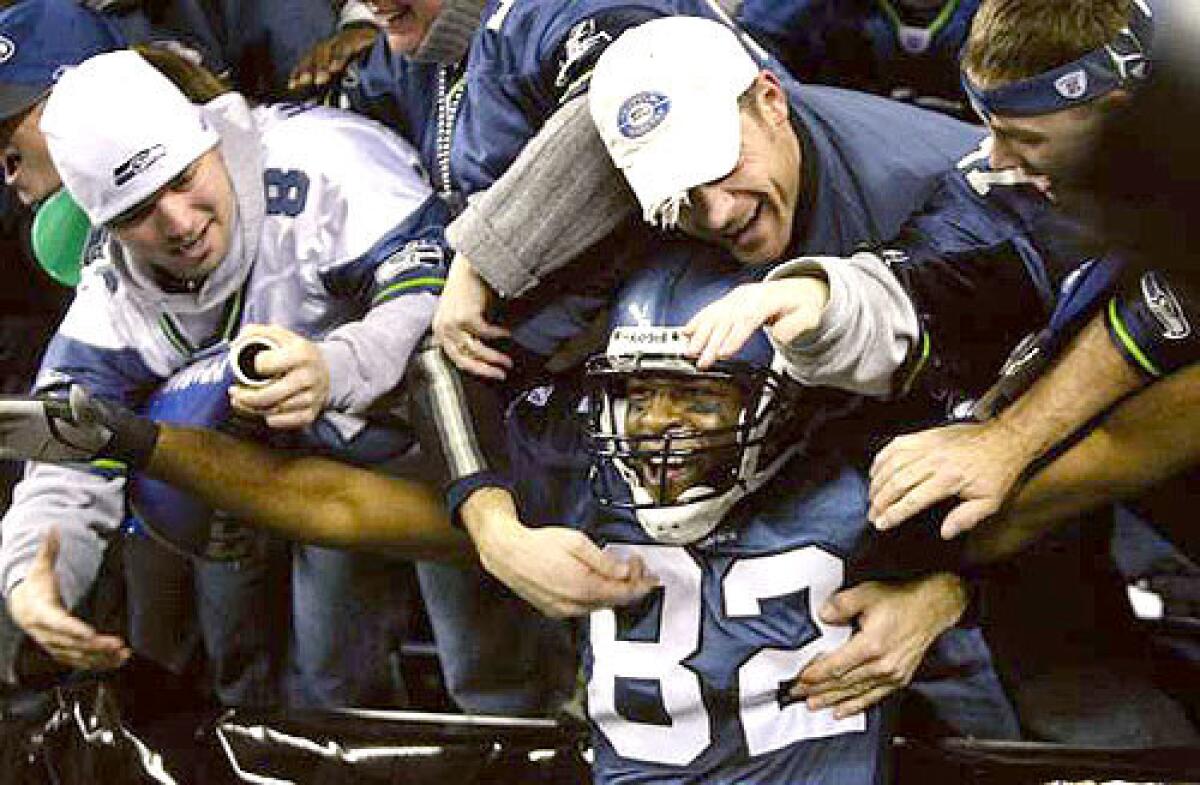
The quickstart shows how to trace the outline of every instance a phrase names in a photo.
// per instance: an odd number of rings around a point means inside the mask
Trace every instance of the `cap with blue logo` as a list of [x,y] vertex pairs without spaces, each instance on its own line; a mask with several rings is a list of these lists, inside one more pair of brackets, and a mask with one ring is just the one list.
[[600,55],[589,86],[590,109],[595,123],[616,166],[621,169],[639,201],[647,222],[670,226],[677,221],[680,207],[689,189],[722,178],[735,169],[741,150],[741,122],[738,100],[761,72],[758,64],[732,29],[714,19],[686,16],[674,16],[651,20],[622,34]]
[[118,30],[100,15],[85,8],[74,0],[22,0],[0,11],[0,120],[12,117],[30,108],[48,93],[65,67],[73,66],[97,54],[124,47],[126,43]]

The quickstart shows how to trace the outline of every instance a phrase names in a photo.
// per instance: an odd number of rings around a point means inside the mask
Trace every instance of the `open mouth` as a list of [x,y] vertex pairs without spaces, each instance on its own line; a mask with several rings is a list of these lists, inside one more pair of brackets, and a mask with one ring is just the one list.
[[742,244],[757,220],[762,208],[761,202],[757,202],[755,206],[754,210],[747,214],[740,223],[727,230],[722,233],[722,239],[732,247],[736,247]]
[[204,224],[201,229],[185,240],[175,245],[173,252],[176,255],[186,257],[203,257],[201,251],[205,250],[201,247],[202,242],[206,236],[212,222],[210,220]]

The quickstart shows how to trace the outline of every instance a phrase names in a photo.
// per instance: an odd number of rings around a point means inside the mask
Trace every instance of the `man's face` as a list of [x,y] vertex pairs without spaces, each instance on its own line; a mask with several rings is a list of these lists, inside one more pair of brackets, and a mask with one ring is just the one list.
[[[701,436],[704,432],[729,430],[737,425],[743,402],[741,389],[730,380],[674,377],[649,377],[630,380],[627,389],[626,435],[641,438],[634,446],[644,456],[633,463],[644,485],[658,503],[671,504],[686,490],[705,481],[714,471],[726,466],[735,453],[736,440],[732,432],[716,436]],[[664,448],[667,443],[653,438],[671,435],[670,448],[697,450],[687,456],[645,455]]]
[[1086,164],[1100,133],[1103,121],[1114,103],[1125,100],[1126,93],[1118,91],[1083,105],[1043,115],[1023,117],[994,115],[987,118],[986,123],[992,136],[991,167],[996,170],[1017,168],[1038,179],[1040,187],[1048,193],[1055,192]]
[[800,145],[789,119],[786,93],[773,77],[760,76],[755,91],[741,108],[741,152],[735,167],[726,177],[689,190],[690,205],[685,205],[680,218],[680,228],[686,233],[729,250],[738,261],[749,266],[781,260],[790,242],[800,192]]
[[229,250],[235,210],[235,196],[224,164],[218,152],[214,149],[205,153],[163,188],[131,210],[113,220],[110,227],[136,263],[160,268],[174,277],[185,280],[202,278],[218,266]]
[[0,143],[3,147],[5,182],[25,205],[31,205],[42,201],[61,187],[61,180],[49,154],[45,138],[38,127],[45,101],[43,100],[27,111],[0,122]]
[[425,38],[432,23],[442,10],[443,0],[369,0],[368,5],[384,28],[390,50],[395,54],[410,55],[416,51]]

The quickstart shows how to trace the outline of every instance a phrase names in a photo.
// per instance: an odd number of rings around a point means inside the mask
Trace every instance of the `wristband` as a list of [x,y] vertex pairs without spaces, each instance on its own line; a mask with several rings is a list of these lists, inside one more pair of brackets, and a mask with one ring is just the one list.
[[99,399],[92,398],[90,402],[91,415],[96,421],[109,429],[113,434],[101,453],[102,457],[120,461],[133,470],[142,470],[149,464],[156,445],[160,429],[158,424],[151,420],[134,414],[122,408]]

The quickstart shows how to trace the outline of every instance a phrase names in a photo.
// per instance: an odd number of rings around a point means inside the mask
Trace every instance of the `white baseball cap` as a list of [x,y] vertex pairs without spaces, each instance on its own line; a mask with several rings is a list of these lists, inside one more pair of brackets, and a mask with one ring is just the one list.
[[591,115],[616,166],[621,169],[643,208],[645,221],[672,225],[689,189],[728,176],[739,160],[741,137],[739,97],[751,86],[761,69],[730,28],[712,19],[689,16],[672,16],[652,20],[622,34],[599,58],[589,85]]
[[53,87],[39,124],[64,185],[95,226],[103,225],[153,195],[219,141],[219,135],[206,123],[200,111],[169,80],[134,51],[126,50],[97,55],[66,72]]

